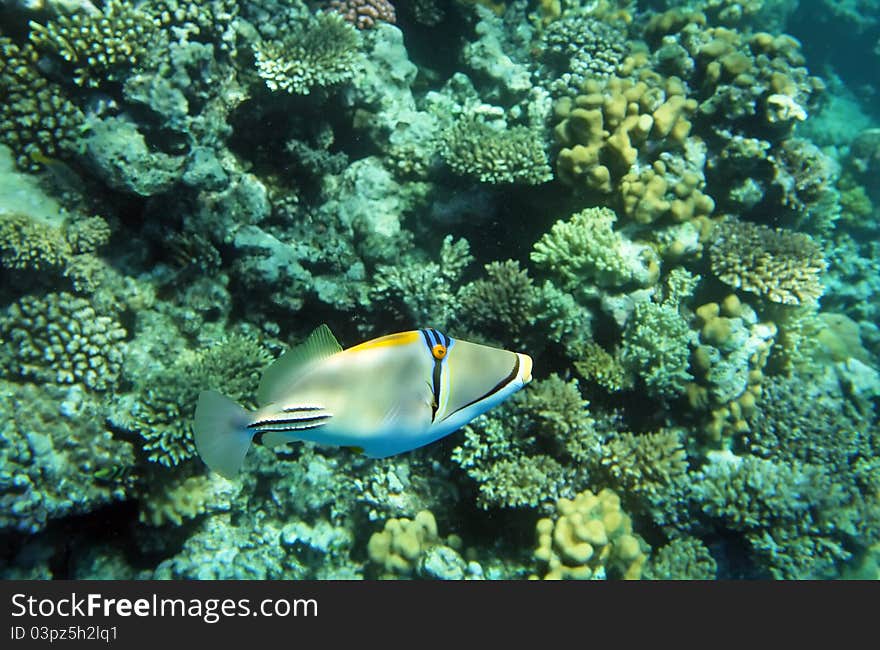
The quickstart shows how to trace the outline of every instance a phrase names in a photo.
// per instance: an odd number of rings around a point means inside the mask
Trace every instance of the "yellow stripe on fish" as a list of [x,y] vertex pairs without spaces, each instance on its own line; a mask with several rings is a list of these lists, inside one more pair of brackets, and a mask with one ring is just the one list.
[[367,457],[381,458],[418,448],[450,434],[513,394],[531,380],[532,360],[528,355],[454,339],[433,327],[387,335],[343,350],[325,324],[320,326],[300,345],[290,349],[266,369],[258,389],[258,410],[249,412],[214,390],[200,393],[193,426],[195,447],[208,467],[229,479],[238,473],[254,438],[269,446],[304,440],[362,450]]
[[420,335],[418,331],[409,331],[387,335],[361,343],[346,350],[348,352],[356,352],[379,347],[405,345],[413,342],[418,339]]

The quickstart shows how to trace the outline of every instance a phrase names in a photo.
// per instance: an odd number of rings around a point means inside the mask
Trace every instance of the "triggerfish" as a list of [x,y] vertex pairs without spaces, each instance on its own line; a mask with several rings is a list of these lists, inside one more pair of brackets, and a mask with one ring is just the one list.
[[326,325],[320,325],[301,345],[289,349],[267,368],[257,389],[258,410],[250,412],[214,390],[203,391],[199,397],[193,425],[195,447],[206,465],[228,479],[238,474],[251,443],[256,440],[270,447],[298,440],[349,447],[372,458],[382,458],[424,446],[453,432],[513,394],[531,380],[532,360],[528,355],[454,339],[437,330],[429,328],[387,335],[343,350]]

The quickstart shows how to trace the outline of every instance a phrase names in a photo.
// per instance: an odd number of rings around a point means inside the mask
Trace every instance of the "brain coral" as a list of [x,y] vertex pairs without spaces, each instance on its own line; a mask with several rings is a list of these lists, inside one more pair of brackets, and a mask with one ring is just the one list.
[[772,302],[791,305],[815,302],[824,291],[819,279],[827,267],[820,247],[808,235],[728,218],[717,224],[713,232],[713,241],[710,247],[711,270],[718,278],[730,286],[763,296]]

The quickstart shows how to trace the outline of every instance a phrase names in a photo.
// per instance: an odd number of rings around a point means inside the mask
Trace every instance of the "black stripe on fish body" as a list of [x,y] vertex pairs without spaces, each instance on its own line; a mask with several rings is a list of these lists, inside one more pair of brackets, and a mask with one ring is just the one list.
[[264,432],[272,430],[277,427],[283,427],[279,430],[297,430],[317,427],[326,423],[332,416],[327,414],[301,418],[261,420],[248,425],[248,429],[254,429]]
[[324,408],[320,406],[316,406],[299,406],[289,407],[282,409],[282,412],[286,413],[307,412],[311,412],[324,410]]
[[275,427],[260,429],[254,433],[254,441],[259,437],[259,444],[262,444],[263,436],[268,433],[294,433],[315,429],[322,427],[326,423],[317,423],[309,425],[296,427]]
[[486,399],[502,389],[513,381],[518,374],[520,365],[520,359],[519,355],[515,355],[515,363],[511,372],[500,382],[490,390],[480,397],[475,399],[452,412],[446,415],[443,420],[447,419],[452,415],[476,403]]
[[432,391],[433,395],[432,406],[431,405],[432,411],[431,421],[434,422],[439,405],[441,373],[442,373],[442,361],[435,358],[432,376]]
[[436,342],[433,337],[428,328],[424,328],[420,330],[420,331],[425,339],[428,349],[432,350]]

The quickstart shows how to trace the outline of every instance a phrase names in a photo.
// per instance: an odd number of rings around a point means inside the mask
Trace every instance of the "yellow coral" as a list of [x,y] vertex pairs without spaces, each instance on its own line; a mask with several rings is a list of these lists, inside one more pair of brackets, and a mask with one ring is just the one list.
[[557,517],[540,519],[536,524],[537,542],[534,558],[545,568],[544,579],[601,579],[611,575],[628,579],[639,579],[645,560],[645,544],[633,535],[630,517],[621,511],[619,497],[609,489],[603,489],[598,495],[588,490],[579,494],[573,499],[559,499],[556,504]]
[[393,578],[413,575],[419,557],[430,547],[441,542],[434,515],[428,510],[418,512],[414,519],[402,518],[394,518],[387,520],[383,531],[374,533],[369,540],[367,550],[371,561],[379,565],[383,572],[381,578]]

